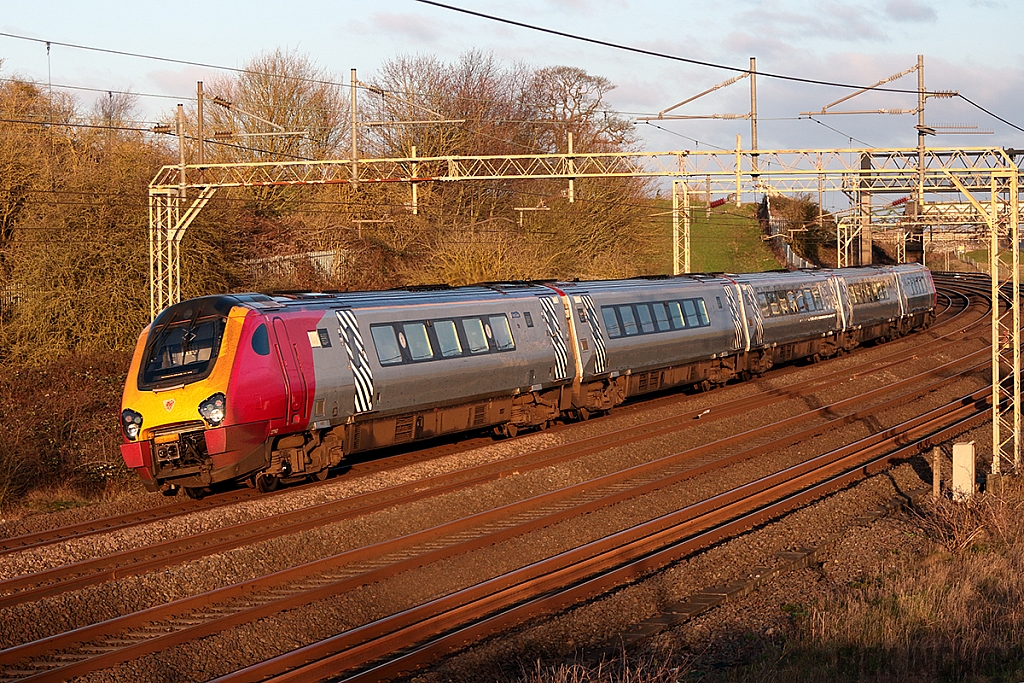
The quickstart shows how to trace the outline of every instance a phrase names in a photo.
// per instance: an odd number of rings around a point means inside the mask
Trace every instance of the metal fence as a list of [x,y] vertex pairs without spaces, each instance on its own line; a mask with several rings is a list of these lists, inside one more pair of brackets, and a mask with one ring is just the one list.
[[10,315],[14,310],[22,301],[24,296],[24,292],[21,286],[10,283],[4,283],[0,285],[0,316]]
[[324,279],[335,280],[342,276],[346,262],[346,251],[333,250],[246,260],[244,263],[248,277],[251,283],[291,281],[305,269],[311,270],[313,274]]
[[815,264],[808,261],[794,252],[787,240],[789,236],[785,219],[772,212],[771,199],[766,194],[758,210],[758,218],[763,232],[769,237],[772,249],[783,258],[787,267],[793,269],[814,268]]

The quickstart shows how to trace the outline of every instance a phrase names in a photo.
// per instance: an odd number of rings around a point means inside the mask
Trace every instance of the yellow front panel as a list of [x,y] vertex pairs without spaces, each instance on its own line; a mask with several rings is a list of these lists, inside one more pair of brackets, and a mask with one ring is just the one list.
[[144,331],[133,356],[122,400],[122,408],[129,408],[143,415],[142,431],[139,440],[151,439],[154,429],[203,420],[197,409],[203,400],[218,392],[226,393],[244,322],[248,309],[234,306],[229,313],[216,362],[210,375],[204,379],[182,386],[159,390],[140,391],[137,384],[148,331]]

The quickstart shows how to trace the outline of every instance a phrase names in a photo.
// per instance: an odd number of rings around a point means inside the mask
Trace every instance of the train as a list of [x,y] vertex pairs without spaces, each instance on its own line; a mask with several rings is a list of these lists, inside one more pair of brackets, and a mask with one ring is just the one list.
[[325,478],[351,454],[462,432],[492,430],[498,437],[609,412],[627,399],[676,387],[700,390],[758,376],[780,363],[834,357],[867,342],[894,339],[934,322],[936,291],[930,271],[920,264],[739,274],[694,274],[601,281],[515,281],[456,287],[436,286],[362,292],[210,295],[170,305],[142,332],[131,362],[120,411],[123,460],[149,490],[198,498],[219,487],[243,482],[266,493],[288,482]]

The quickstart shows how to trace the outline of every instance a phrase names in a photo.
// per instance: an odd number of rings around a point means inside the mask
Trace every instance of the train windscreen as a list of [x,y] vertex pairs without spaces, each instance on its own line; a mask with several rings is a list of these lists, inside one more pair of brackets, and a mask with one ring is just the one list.
[[158,317],[150,331],[141,365],[138,384],[140,389],[158,389],[193,382],[207,377],[212,370],[217,358],[227,319],[222,302],[195,300],[176,305],[168,309]]

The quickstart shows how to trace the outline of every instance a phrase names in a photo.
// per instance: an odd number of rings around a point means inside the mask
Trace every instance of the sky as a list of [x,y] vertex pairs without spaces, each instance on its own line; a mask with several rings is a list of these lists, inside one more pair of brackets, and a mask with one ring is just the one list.
[[[258,53],[279,48],[299,51],[346,83],[350,69],[357,68],[361,79],[370,79],[383,62],[400,55],[430,54],[451,62],[471,48],[490,52],[507,63],[519,61],[539,67],[567,64],[610,79],[617,87],[608,96],[608,107],[630,118],[649,116],[735,75],[728,71],[591,44],[484,19],[409,0],[318,0],[145,3],[116,0],[63,2],[0,0],[0,67],[0,78],[16,76],[52,84],[139,92],[142,115],[153,120],[168,114],[177,102],[195,98],[196,80],[210,82],[226,73],[217,69],[66,47],[63,43],[227,67],[242,67]],[[769,78],[766,73],[866,86],[915,66],[918,54],[924,54],[926,87],[930,90],[954,90],[1013,124],[1024,128],[1024,51],[1018,30],[1024,25],[1024,3],[1013,0],[871,0],[816,2],[809,0],[506,0],[500,3],[471,0],[443,0],[448,4],[536,26],[687,59],[747,69],[750,57],[757,58],[758,134],[760,149],[788,149],[915,146],[917,116],[871,115],[800,117],[848,94],[850,90]],[[647,151],[735,147],[736,134],[749,146],[750,122],[703,120],[636,124]],[[925,122],[934,125],[974,125],[992,135],[943,135],[928,139],[928,145],[1024,147],[1024,133],[958,99],[928,99]],[[744,80],[677,110],[692,115],[747,113],[750,107],[749,84]],[[868,93],[837,107],[855,109],[911,109],[917,105],[914,94]],[[916,73],[887,86],[917,90]],[[74,93],[86,107],[102,94],[79,90]],[[51,41],[49,56],[45,44],[23,38]]]

